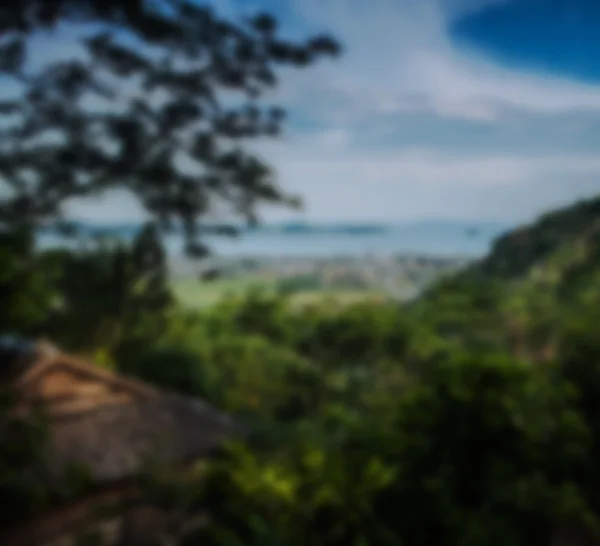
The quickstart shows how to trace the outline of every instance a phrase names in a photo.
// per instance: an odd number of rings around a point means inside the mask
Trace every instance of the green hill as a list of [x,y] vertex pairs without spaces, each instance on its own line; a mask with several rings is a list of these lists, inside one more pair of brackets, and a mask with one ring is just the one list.
[[584,316],[600,305],[600,196],[547,214],[532,224],[513,230],[497,240],[488,256],[453,276],[436,283],[414,306],[413,310],[419,319],[434,325],[437,332],[452,339],[459,339],[461,344],[469,340],[468,347],[479,346],[509,347],[520,356],[537,359],[546,359],[551,357],[565,327],[575,317]]
[[583,248],[598,243],[598,231],[600,227],[600,197],[596,197],[559,210],[545,214],[534,223],[512,231],[501,237],[494,243],[491,253],[472,269],[486,276],[501,279],[514,279],[529,275],[536,267],[553,259],[556,254],[560,252],[564,265],[571,258],[578,262],[582,257]]

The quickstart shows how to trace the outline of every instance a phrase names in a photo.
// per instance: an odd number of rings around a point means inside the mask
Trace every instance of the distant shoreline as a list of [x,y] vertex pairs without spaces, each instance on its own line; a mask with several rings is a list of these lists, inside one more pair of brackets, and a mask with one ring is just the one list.
[[[501,222],[491,221],[429,220],[431,221],[380,222],[288,222],[264,223],[254,227],[233,224],[227,225],[236,229],[240,235],[274,234],[283,235],[313,235],[329,234],[352,235],[369,235],[391,233],[398,231],[422,230],[447,230],[467,232],[492,231],[499,232],[509,230],[513,225]],[[104,224],[78,221],[74,221],[71,225],[84,235],[124,236],[128,237],[133,236],[142,229],[142,224],[134,223],[124,223]],[[219,233],[222,229],[223,224],[208,224],[202,227],[206,235],[211,236]],[[53,228],[43,228],[38,232],[42,235],[58,235],[58,231]],[[182,230],[174,229],[169,235],[182,235]]]
[[332,255],[328,256],[224,256],[215,255],[200,261],[184,257],[170,258],[168,264],[170,276],[174,280],[197,276],[202,271],[214,267],[228,271],[232,270],[249,272],[263,270],[277,271],[284,275],[294,271],[310,270],[328,268],[345,268],[363,270],[374,267],[385,270],[403,269],[409,264],[427,264],[431,267],[438,268],[446,268],[450,265],[455,268],[460,268],[471,263],[476,259],[471,256],[461,255],[446,256],[442,255],[412,254],[402,254],[381,256],[365,255],[339,256]]
[[[392,256],[433,256],[478,258],[484,256],[490,249],[492,242],[506,230],[495,224],[474,228],[468,224],[420,223],[422,224],[388,226],[364,225],[301,226],[296,224],[270,225],[246,231],[236,238],[209,234],[201,238],[219,259],[277,259],[346,258],[371,259]],[[163,239],[170,260],[183,261],[187,259],[183,254],[184,240],[180,234],[166,234]],[[69,240],[47,231],[40,234],[38,241],[43,248],[66,245],[75,247],[79,244],[77,240]],[[114,226],[103,230],[101,234],[112,238],[130,241],[136,233]],[[83,230],[83,241],[89,240],[88,235],[93,237],[92,232]]]
[[326,256],[317,254],[313,255],[308,254],[304,255],[245,255],[225,256],[214,253],[206,258],[198,260],[184,255],[178,256],[169,256],[168,262],[174,264],[181,263],[200,264],[206,261],[217,262],[223,264],[238,264],[244,262],[253,262],[264,265],[299,264],[308,262],[326,264],[334,263],[345,264],[354,264],[368,262],[407,261],[433,261],[446,262],[450,261],[463,262],[471,262],[478,258],[470,255],[457,253],[448,255],[431,253],[400,252],[398,253],[382,255],[365,253],[366,254],[333,254]]

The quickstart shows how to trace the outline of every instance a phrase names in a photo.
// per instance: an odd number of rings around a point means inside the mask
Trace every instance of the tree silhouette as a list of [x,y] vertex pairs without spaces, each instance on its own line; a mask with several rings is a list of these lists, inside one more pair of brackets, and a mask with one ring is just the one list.
[[[238,218],[256,222],[256,206],[263,201],[291,205],[297,202],[279,187],[270,168],[243,146],[246,139],[279,134],[285,111],[264,104],[263,94],[277,84],[277,71],[283,65],[303,67],[325,55],[336,56],[341,49],[335,40],[323,34],[298,43],[280,39],[275,18],[264,13],[235,22],[218,17],[212,9],[187,0],[134,0],[118,3],[111,0],[31,0],[19,3],[0,0],[0,77],[18,92],[0,101],[0,226],[10,226],[27,221],[36,225],[51,223],[68,229],[61,206],[70,198],[89,196],[113,188],[128,189],[164,230],[180,225],[185,232],[188,252],[199,256],[205,251],[198,239],[208,228],[202,220],[215,202],[226,203]],[[59,24],[95,29],[83,41],[87,53],[83,60],[64,57],[35,69],[28,62],[31,34],[41,29],[56,32]],[[219,231],[232,233],[232,226],[223,226]]]

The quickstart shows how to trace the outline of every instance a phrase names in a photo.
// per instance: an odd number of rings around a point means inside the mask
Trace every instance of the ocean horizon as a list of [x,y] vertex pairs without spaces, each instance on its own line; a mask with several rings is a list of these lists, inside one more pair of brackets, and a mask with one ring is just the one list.
[[[489,251],[494,240],[512,226],[495,223],[479,223],[455,221],[430,221],[399,224],[345,223],[314,224],[294,223],[267,224],[254,228],[242,228],[238,236],[232,237],[211,234],[205,235],[202,239],[217,257],[343,257],[357,257],[373,255],[419,255],[481,257]],[[103,235],[130,241],[139,229],[140,225],[111,225],[95,226],[81,222],[78,226],[83,236]],[[185,259],[183,236],[177,232],[164,235],[165,247],[171,260]],[[55,232],[47,230],[39,233],[38,242],[42,248],[79,244],[59,235]]]

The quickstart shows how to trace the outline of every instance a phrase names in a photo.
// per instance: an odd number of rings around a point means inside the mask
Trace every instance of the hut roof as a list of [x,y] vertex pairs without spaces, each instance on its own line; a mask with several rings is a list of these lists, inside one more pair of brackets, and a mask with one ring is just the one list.
[[232,420],[201,401],[156,389],[143,383],[100,368],[88,362],[46,347],[45,350],[29,351],[25,354],[15,372],[15,365],[11,366],[10,383],[19,396],[18,412],[27,412],[40,403],[49,417],[49,460],[52,467],[59,470],[69,463],[84,464],[89,470],[95,483],[106,483],[128,478],[136,474],[148,459],[168,464],[180,464],[208,454],[217,448],[238,429]]

